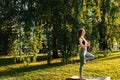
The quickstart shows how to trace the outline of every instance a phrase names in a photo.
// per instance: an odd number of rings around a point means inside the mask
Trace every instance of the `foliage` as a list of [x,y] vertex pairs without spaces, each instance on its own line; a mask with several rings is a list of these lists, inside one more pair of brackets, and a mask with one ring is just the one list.
[[[30,10],[35,9],[36,5],[34,2],[18,0],[14,1],[15,0],[10,1],[6,1],[2,0],[1,3],[2,5],[0,6],[1,12],[1,24],[2,22],[1,27],[2,25],[1,30],[4,31],[3,35],[7,37],[2,40],[4,40],[7,42],[5,43],[7,48],[5,48],[6,50],[4,51],[7,51],[6,54],[10,54],[15,56],[16,57],[16,56],[20,55],[20,60],[22,60],[26,63],[27,61],[27,63],[31,62],[29,57],[31,54],[36,55],[42,47],[41,42],[42,44],[42,34],[43,30],[41,26],[37,20],[36,16],[37,15]],[[34,62],[36,57],[37,56],[34,56]],[[16,62],[16,58],[15,58],[15,62]]]
[[[52,58],[57,58],[59,57],[58,52],[62,53],[62,60],[65,64],[66,63],[70,62],[70,56],[75,55],[74,51],[75,52],[77,53],[78,49],[77,44],[76,46],[78,40],[77,37],[77,33],[79,29],[79,28],[84,27],[87,33],[86,38],[91,41],[91,46],[93,46],[89,48],[90,51],[94,53],[98,52],[100,50],[113,50],[113,45],[115,44],[114,42],[116,41],[119,44],[120,40],[119,38],[120,36],[120,25],[119,20],[120,10],[119,6],[120,1],[118,0],[38,0],[40,1],[34,0],[6,0],[1,0],[0,3],[0,20],[1,18],[0,25],[0,32],[1,36],[0,41],[1,45],[5,45],[4,46],[2,50],[3,52],[4,50],[6,55],[11,53],[15,55],[15,56],[19,54],[22,58],[22,53],[29,53],[26,55],[29,63],[29,57],[30,53],[36,54],[42,47],[42,35],[46,35],[47,39],[47,44],[48,48],[47,49],[48,55],[52,53]],[[116,40],[112,42],[113,38],[114,40]],[[37,57],[35,56],[34,60]]]
[[[86,36],[88,40],[90,40],[92,44],[91,43],[92,48],[91,46],[90,50],[95,52],[101,50],[108,50],[112,51],[113,49],[113,44],[116,44],[114,43],[113,43],[113,39],[120,40],[118,39],[120,35],[115,33],[120,33],[119,30],[120,27],[119,23],[115,23],[119,21],[119,17],[116,16],[119,16],[119,10],[120,12],[118,5],[119,7],[119,1],[117,0],[112,1],[110,0],[91,0],[93,1],[85,0],[87,1],[83,1],[82,5],[83,5],[80,9],[79,18],[82,24],[83,23],[82,27],[83,26],[84,26],[87,32],[87,36]],[[119,46],[119,42],[117,40],[117,42]],[[114,12],[113,10],[114,8]]]

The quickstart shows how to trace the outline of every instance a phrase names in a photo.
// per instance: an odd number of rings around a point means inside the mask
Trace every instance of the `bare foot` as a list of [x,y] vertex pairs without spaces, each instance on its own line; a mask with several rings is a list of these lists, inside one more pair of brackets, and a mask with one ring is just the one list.
[[85,80],[85,78],[84,78],[81,76],[80,75],[80,80]]

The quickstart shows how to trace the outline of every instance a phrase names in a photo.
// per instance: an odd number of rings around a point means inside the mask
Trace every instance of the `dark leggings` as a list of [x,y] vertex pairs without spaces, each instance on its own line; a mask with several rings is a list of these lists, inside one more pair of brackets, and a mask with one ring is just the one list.
[[85,55],[87,51],[85,50],[87,49],[81,48],[80,53],[80,68],[79,72],[80,70],[80,75],[82,75],[83,68],[85,61],[86,63]]
[[80,53],[80,71],[79,69],[81,77],[82,75],[82,74],[84,63],[86,63],[86,60],[94,59],[94,55],[88,52],[87,51],[85,48],[81,48]]

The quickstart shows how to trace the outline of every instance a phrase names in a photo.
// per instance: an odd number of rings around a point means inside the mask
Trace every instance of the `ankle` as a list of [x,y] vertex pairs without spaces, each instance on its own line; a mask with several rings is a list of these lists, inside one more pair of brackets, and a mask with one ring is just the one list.
[[84,77],[80,75],[79,78],[83,78]]

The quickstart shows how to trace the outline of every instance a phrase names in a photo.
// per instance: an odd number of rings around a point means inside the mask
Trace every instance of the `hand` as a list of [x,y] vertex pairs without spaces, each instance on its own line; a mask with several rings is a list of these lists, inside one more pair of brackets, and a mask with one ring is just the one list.
[[87,41],[87,45],[90,46],[90,41]]

